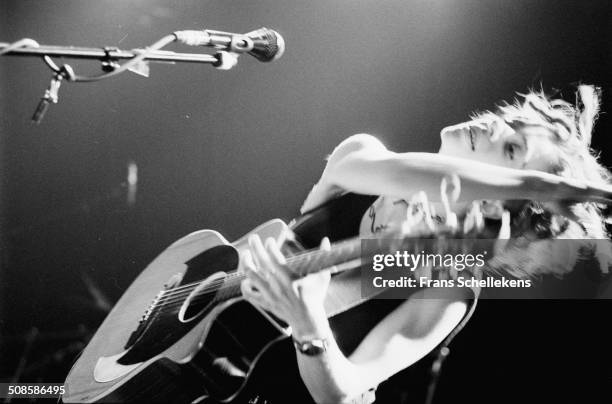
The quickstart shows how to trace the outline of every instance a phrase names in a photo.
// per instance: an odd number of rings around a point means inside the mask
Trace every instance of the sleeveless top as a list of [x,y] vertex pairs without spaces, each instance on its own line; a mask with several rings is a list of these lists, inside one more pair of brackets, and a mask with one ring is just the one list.
[[[405,217],[409,205],[405,202],[386,200],[382,197],[359,195],[349,193],[328,201],[306,212],[289,224],[304,248],[317,248],[322,237],[329,237],[332,242],[351,237],[373,235],[382,230],[391,222]],[[289,338],[272,347],[267,356],[269,360],[262,363],[258,373],[269,376],[253,380],[254,390],[241,404],[283,404],[289,402],[293,404],[313,404],[314,402],[302,380],[299,372],[295,350]],[[373,299],[363,303],[352,309],[330,318],[330,325],[336,336],[336,330],[351,330],[342,334],[342,338],[337,338],[338,346],[347,357],[354,351],[366,335],[385,317],[406,300],[396,299]],[[353,403],[360,404],[402,402],[407,393],[416,402],[423,402],[426,396],[426,388],[436,349],[423,358],[379,385],[375,393],[365,394]]]

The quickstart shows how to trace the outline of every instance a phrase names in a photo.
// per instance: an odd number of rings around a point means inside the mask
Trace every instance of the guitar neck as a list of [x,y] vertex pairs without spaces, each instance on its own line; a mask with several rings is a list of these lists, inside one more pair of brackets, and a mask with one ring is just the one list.
[[[457,249],[459,245],[449,241],[449,237],[456,237],[450,232],[445,231],[434,234],[425,234],[421,233],[404,235],[401,241],[390,237],[367,239],[366,243],[359,237],[347,239],[343,241],[332,244],[329,249],[308,250],[286,258],[286,264],[290,272],[299,278],[334,267],[332,273],[338,273],[354,269],[362,265],[376,254],[383,254],[393,253],[400,250],[409,254],[417,254],[427,251],[440,253],[440,251],[450,252]],[[220,290],[219,298],[225,299],[240,296],[240,282],[246,277],[242,272],[235,272],[226,280],[224,286],[225,291]],[[469,244],[475,240],[464,239]]]
[[[359,259],[363,256],[367,256],[368,252],[362,251],[362,243],[360,238],[353,238],[332,244],[330,249],[320,250],[308,250],[286,258],[286,264],[289,271],[298,277],[303,277],[307,275],[319,272],[325,269]],[[224,283],[223,287],[219,288],[217,300],[223,300],[241,296],[240,285],[241,281],[247,276],[241,272],[235,272],[230,274]],[[345,267],[341,269],[335,269],[333,273],[338,273],[352,268]],[[374,240],[373,244],[380,244]],[[372,248],[372,254],[376,251]]]
[[[287,258],[287,265],[290,271],[297,276],[301,277],[341,264],[361,258],[365,254],[362,251],[362,244],[360,238],[352,238],[344,241],[332,244],[330,249],[320,250],[309,250]],[[337,269],[335,272],[339,272]]]
[[[367,239],[355,238],[332,244],[330,249],[309,250],[287,258],[287,265],[292,273],[299,277],[318,272],[325,269],[358,260],[362,263],[362,259],[368,260],[377,254],[386,254],[401,250],[409,254],[419,253],[423,251],[436,251],[440,248],[444,249],[449,247],[446,237],[452,234],[445,231],[434,236],[422,234],[404,235],[401,240],[388,237]],[[336,273],[352,269],[355,265],[337,267],[333,272]]]

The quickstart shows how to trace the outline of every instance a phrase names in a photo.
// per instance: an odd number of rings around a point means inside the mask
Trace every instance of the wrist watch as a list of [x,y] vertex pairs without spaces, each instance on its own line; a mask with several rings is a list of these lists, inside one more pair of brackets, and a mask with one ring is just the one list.
[[307,356],[317,356],[327,351],[329,345],[329,341],[324,338],[318,338],[300,341],[295,338],[293,338],[294,345],[298,352]]

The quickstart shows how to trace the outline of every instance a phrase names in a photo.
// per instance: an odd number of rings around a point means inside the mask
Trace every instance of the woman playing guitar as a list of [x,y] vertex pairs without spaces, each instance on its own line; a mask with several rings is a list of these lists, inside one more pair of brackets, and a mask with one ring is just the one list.
[[[589,147],[599,104],[596,88],[589,86],[579,86],[577,106],[533,92],[513,104],[476,116],[470,121],[445,128],[441,132],[441,146],[438,153],[396,153],[389,150],[373,136],[362,134],[351,136],[336,147],[328,159],[323,174],[304,202],[301,212],[307,212],[346,192],[379,196],[362,217],[359,229],[359,237],[370,237],[386,230],[400,227],[415,203],[414,196],[423,190],[428,197],[425,206],[438,213],[431,220],[448,223],[451,210],[464,218],[473,201],[502,200],[510,218],[505,236],[515,237],[526,231],[536,231],[547,238],[599,239],[608,238],[597,201],[604,201],[609,174],[597,161]],[[280,246],[272,239],[264,240],[252,235],[249,240],[250,251],[242,255],[246,277],[241,286],[243,296],[251,303],[283,320],[291,327],[301,379],[316,403],[344,403],[373,402],[376,387],[394,374],[412,365],[438,345],[457,326],[468,311],[470,299],[475,299],[472,290],[455,288],[453,295],[436,296],[436,290],[420,290],[382,318],[348,356],[342,352],[333,334],[323,305],[330,279],[328,271],[296,279],[290,276]],[[458,175],[461,186],[461,194],[444,205],[444,195],[439,193],[440,181],[450,175]],[[601,269],[607,270],[611,251],[599,251]],[[263,393],[251,402],[277,402]],[[531,266],[516,269],[517,275],[530,276]],[[573,262],[567,268],[555,269],[561,274],[572,268]],[[330,242],[324,238],[320,247],[326,249]],[[420,298],[427,292],[427,299]]]

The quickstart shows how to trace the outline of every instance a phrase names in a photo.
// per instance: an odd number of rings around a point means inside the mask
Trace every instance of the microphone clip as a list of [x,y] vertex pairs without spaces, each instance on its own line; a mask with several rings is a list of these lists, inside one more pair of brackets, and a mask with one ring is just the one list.
[[217,61],[211,64],[217,69],[220,70],[229,70],[238,64],[238,60],[239,54],[232,52],[220,51],[215,54]]
[[54,73],[51,79],[49,86],[45,91],[39,102],[35,111],[31,119],[35,124],[40,124],[48,108],[50,103],[57,104],[58,102],[58,94],[62,81],[66,78],[70,80],[74,77],[74,73],[72,69],[69,65],[64,65]]

